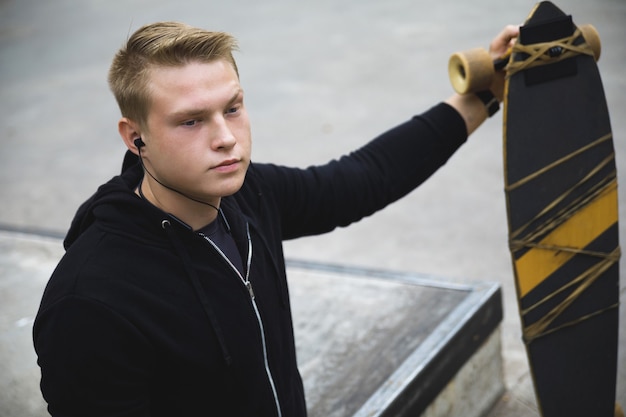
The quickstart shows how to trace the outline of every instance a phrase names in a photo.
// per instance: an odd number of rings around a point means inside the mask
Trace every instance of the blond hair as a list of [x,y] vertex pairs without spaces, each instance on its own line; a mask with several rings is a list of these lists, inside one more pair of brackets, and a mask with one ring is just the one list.
[[232,64],[238,76],[238,69],[232,54],[237,48],[236,40],[228,33],[208,31],[177,22],[158,22],[141,27],[129,38],[126,44],[116,54],[110,68],[108,78],[109,86],[114,95],[123,116],[137,122],[144,130],[151,102],[148,85],[150,69],[161,66],[166,67],[182,66],[190,62],[212,62],[218,60],[224,60]]

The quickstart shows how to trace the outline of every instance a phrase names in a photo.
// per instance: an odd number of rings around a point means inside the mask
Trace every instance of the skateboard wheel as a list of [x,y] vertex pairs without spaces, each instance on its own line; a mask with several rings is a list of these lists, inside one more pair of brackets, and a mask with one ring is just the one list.
[[601,43],[599,35],[596,29],[593,25],[589,24],[584,24],[579,27],[586,42],[590,46],[594,53],[594,57],[596,61],[600,61],[599,60],[601,53]]
[[464,94],[486,90],[490,88],[495,73],[494,64],[489,52],[482,48],[476,48],[468,51],[454,53],[450,58],[448,66],[449,77],[452,85],[456,92],[460,94]]

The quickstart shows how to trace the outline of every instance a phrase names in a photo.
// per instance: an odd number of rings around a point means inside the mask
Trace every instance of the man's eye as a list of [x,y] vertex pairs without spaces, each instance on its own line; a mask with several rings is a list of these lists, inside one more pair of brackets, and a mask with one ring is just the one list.
[[198,121],[196,120],[189,120],[184,122],[183,121],[182,125],[187,126],[195,126]]
[[238,106],[237,106],[229,108],[226,112],[228,114],[233,114],[238,112],[240,107]]

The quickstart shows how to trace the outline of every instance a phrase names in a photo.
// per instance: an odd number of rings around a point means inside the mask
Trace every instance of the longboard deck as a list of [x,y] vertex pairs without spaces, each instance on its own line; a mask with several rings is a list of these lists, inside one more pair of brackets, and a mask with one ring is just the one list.
[[[524,338],[539,407],[544,417],[614,416],[617,363],[619,296],[617,177],[609,115],[601,81],[594,57],[586,52],[584,38],[578,35],[571,19],[550,2],[542,2],[535,7],[521,29],[518,46],[550,42],[566,38],[566,48],[548,50],[553,57],[546,64],[509,73],[505,86],[504,118],[505,182],[511,251]],[[533,59],[533,52],[515,47],[511,57],[512,65],[524,64]]]

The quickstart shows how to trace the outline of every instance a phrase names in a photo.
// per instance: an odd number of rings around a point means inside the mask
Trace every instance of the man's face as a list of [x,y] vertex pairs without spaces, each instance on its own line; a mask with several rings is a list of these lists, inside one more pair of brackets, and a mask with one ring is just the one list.
[[220,198],[235,193],[241,186],[250,162],[251,146],[251,136],[249,119],[243,101],[243,93],[236,73],[231,64],[220,60],[208,63],[191,62],[182,67],[158,67],[150,70],[149,88],[152,101],[147,120],[148,131],[143,133],[143,139],[147,146],[141,150],[147,168],[162,182],[192,197],[209,202],[219,202]]

